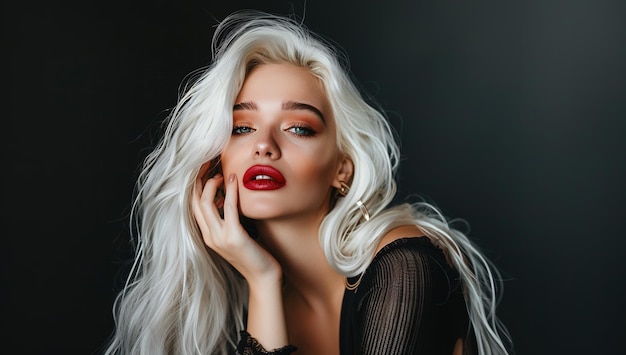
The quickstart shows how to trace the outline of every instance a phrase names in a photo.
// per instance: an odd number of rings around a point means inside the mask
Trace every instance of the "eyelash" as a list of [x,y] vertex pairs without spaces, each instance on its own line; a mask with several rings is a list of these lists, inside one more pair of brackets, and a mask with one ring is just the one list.
[[[290,127],[286,130],[298,136],[305,137],[309,137],[313,136],[317,133],[316,132],[308,126],[303,124],[295,124]],[[306,132],[300,134],[293,131],[296,130],[301,130]]]
[[[252,133],[254,130],[254,129],[248,126],[242,125],[238,126],[234,126],[232,131],[232,135],[239,135]],[[242,130],[246,130],[246,132],[242,132]]]
[[[285,130],[297,136],[302,137],[309,137],[313,136],[317,133],[308,126],[303,124],[294,124]],[[244,125],[240,125],[238,126],[234,126],[232,131],[232,135],[239,135],[248,134],[254,132],[255,130],[254,128]],[[302,133],[297,133],[298,130]]]

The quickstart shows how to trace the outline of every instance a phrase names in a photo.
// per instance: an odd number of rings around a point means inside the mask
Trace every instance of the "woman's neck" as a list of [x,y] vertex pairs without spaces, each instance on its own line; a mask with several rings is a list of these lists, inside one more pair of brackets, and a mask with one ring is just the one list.
[[321,218],[310,221],[295,220],[283,221],[266,221],[258,222],[257,227],[259,233],[260,241],[281,265],[285,280],[285,288],[286,292],[299,294],[308,303],[322,302],[343,289],[344,277],[333,269],[328,262],[320,245],[318,234]]

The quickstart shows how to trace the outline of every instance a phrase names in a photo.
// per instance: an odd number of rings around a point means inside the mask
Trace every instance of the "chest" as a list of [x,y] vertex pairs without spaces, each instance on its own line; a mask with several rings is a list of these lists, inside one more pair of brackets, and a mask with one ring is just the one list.
[[317,314],[296,316],[295,314],[287,317],[287,324],[290,343],[294,345],[298,348],[297,354],[301,355],[310,354],[327,354],[331,355],[335,354],[339,354],[339,313],[335,317],[330,315],[324,316]]
[[342,299],[338,298],[331,304],[326,307],[309,307],[302,305],[292,304],[285,309],[286,320],[289,337],[289,342],[298,348],[297,354],[301,355],[312,354],[339,355],[340,349],[340,321],[341,315]]

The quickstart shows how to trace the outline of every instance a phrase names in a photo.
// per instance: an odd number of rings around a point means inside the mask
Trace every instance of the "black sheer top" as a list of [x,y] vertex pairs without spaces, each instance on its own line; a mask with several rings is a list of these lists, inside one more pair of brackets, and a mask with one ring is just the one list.
[[[433,245],[428,237],[413,237],[398,239],[388,244],[380,250],[362,276],[360,283],[356,289],[345,291],[342,305],[340,325],[340,355],[382,355],[386,354],[401,355],[405,354],[452,355],[457,339],[464,338],[464,354],[473,354],[474,341],[465,341],[469,333],[469,323],[461,286],[457,272],[448,265],[442,251]],[[266,351],[247,332],[242,332],[242,338],[238,347],[238,354],[290,354],[297,349],[290,345],[271,351]],[[351,284],[356,282],[360,276],[348,280]]]

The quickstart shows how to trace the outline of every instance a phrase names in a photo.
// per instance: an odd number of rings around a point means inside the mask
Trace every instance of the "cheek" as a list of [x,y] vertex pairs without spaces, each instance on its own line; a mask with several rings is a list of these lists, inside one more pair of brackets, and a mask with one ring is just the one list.
[[227,177],[230,173],[235,173],[234,168],[235,161],[232,158],[237,156],[236,152],[235,152],[227,147],[228,148],[224,150],[220,156],[221,166],[222,168],[223,176]]
[[297,171],[299,178],[303,181],[320,184],[326,189],[334,177],[336,168],[336,160],[334,155],[327,152],[321,152],[309,151],[306,155],[302,156],[298,159],[291,159],[292,165],[294,171]]

